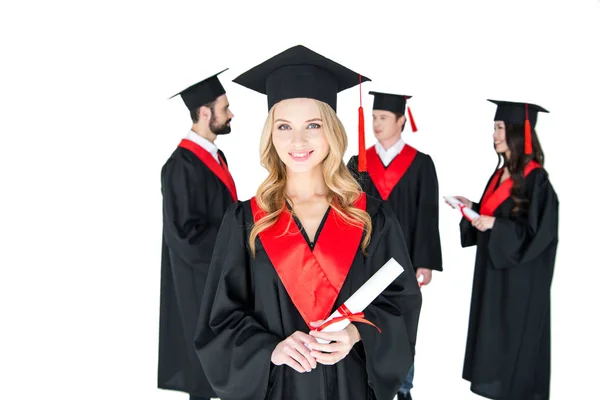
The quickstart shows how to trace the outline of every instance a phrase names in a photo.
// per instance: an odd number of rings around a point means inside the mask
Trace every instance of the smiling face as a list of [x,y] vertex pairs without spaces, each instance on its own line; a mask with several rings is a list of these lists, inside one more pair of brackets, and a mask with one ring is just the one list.
[[497,153],[505,153],[509,150],[508,145],[506,141],[506,132],[505,125],[504,121],[495,121],[494,126],[493,141],[494,139],[494,146]]
[[289,171],[294,172],[307,172],[320,165],[328,154],[330,149],[323,126],[323,121],[318,107],[314,100],[303,98],[284,100],[278,103],[274,113],[274,122],[272,134],[272,141],[278,155]]

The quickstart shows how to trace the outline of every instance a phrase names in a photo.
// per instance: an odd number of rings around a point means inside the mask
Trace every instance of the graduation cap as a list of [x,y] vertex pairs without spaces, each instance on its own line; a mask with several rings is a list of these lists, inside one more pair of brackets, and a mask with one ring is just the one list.
[[[406,112],[406,106],[407,100],[413,96],[405,95],[401,95],[371,91],[368,93],[374,96],[373,110],[383,110],[404,115]],[[412,131],[417,133],[417,129],[410,107],[408,107],[408,115]]]
[[219,72],[191,86],[172,96],[170,98],[180,95],[188,109],[191,111],[200,107],[214,100],[220,96],[226,93],[225,89],[220,82],[217,76],[228,69],[227,68]]
[[505,123],[518,124],[525,124],[525,154],[531,154],[532,150],[531,137],[531,128],[536,126],[538,112],[542,112],[549,113],[549,111],[540,106],[534,104],[487,99],[498,106],[494,117],[494,121],[504,121]]
[[[337,93],[360,84],[364,81],[371,80],[301,45],[296,45],[276,55],[236,77],[233,81],[250,89],[266,95],[269,110],[277,103],[283,100],[297,98],[309,98],[321,101],[327,104],[335,111],[337,103]],[[359,109],[359,171],[363,167],[366,172],[366,157],[364,147],[364,118],[361,98],[361,105]]]

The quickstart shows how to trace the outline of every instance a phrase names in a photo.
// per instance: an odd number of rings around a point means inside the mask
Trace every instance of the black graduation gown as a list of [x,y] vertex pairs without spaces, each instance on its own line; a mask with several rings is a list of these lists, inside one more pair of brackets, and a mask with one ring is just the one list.
[[[216,397],[206,378],[193,345],[193,339],[211,258],[219,227],[226,210],[234,201],[227,187],[204,162],[188,149],[177,147],[162,169],[161,174],[163,201],[163,226],[158,369],[158,388],[176,390],[202,397]],[[224,154],[219,151],[219,155],[225,161]]]
[[[439,231],[439,196],[437,175],[432,158],[428,155],[416,150],[414,158],[399,181],[395,185],[385,200],[390,207],[400,223],[414,268],[425,268],[442,271],[442,260],[441,243]],[[358,173],[358,158],[354,155],[347,164],[349,170],[358,181],[365,192],[381,200],[382,196],[373,182],[372,174],[375,161],[384,170],[391,168],[402,167],[396,164],[402,163],[401,157],[402,153],[394,158],[386,169],[373,147],[368,150],[376,154],[368,164],[369,173]],[[406,143],[403,152],[410,147]]]
[[[496,219],[493,229],[481,232],[475,228],[463,217],[460,223],[461,241],[462,247],[477,246],[467,343],[464,363],[463,378],[471,382],[471,390],[475,393],[491,399],[516,400],[545,400],[549,399],[550,379],[550,292],[558,240],[558,199],[545,170],[538,168],[525,177],[530,208],[527,215],[516,218],[510,215],[515,203],[510,197],[502,202],[493,213]],[[473,205],[474,212],[480,212],[481,202]],[[493,181],[492,176],[486,187]]]
[[[328,315],[336,309],[347,299],[371,276],[393,256],[406,270],[364,312],[367,319],[381,328],[382,334],[368,324],[356,323],[362,339],[343,360],[332,366],[319,365],[309,373],[299,373],[286,365],[276,366],[270,362],[272,353],[278,343],[296,331],[309,332],[308,326],[291,299],[265,250],[260,238],[257,239],[256,259],[252,258],[248,245],[248,238],[253,222],[250,200],[231,207],[226,215],[218,237],[202,307],[196,339],[196,347],[210,381],[221,400],[336,400],[363,400],[367,399],[392,400],[399,388],[413,361],[421,298],[420,292],[399,225],[377,199],[368,198],[366,208],[373,220],[373,234],[366,258],[358,248],[349,254],[350,269],[337,298]],[[322,225],[315,246],[325,239]],[[335,223],[328,229],[336,229]],[[308,241],[304,235],[300,240]]]

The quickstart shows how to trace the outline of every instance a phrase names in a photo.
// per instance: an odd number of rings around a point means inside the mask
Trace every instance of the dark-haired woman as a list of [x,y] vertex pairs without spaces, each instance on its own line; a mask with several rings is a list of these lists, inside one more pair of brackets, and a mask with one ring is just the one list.
[[497,169],[490,179],[479,203],[472,202],[464,197],[455,196],[464,204],[480,214],[479,218],[470,220],[464,215],[460,223],[461,247],[477,246],[466,352],[464,361],[463,378],[471,383],[471,391],[486,398],[502,400],[545,400],[549,398],[550,378],[550,310],[551,289],[558,239],[558,199],[544,167],[544,156],[535,129],[538,112],[549,112],[537,105],[490,100],[498,106],[494,120],[494,144],[499,160]]

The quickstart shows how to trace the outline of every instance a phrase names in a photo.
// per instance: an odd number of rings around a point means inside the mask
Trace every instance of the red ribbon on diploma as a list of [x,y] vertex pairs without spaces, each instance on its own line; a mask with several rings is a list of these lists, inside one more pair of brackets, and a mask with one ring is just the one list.
[[333,324],[341,321],[347,319],[351,322],[359,322],[368,324],[374,327],[381,333],[381,329],[371,322],[364,318],[364,312],[356,313],[352,313],[343,303],[337,310],[341,315],[340,317],[336,317],[324,323],[315,330],[320,331]]
[[464,213],[464,208],[466,208],[466,206],[462,204],[458,204],[460,211],[465,218],[470,222],[472,222],[472,219],[466,215],[465,211]]

